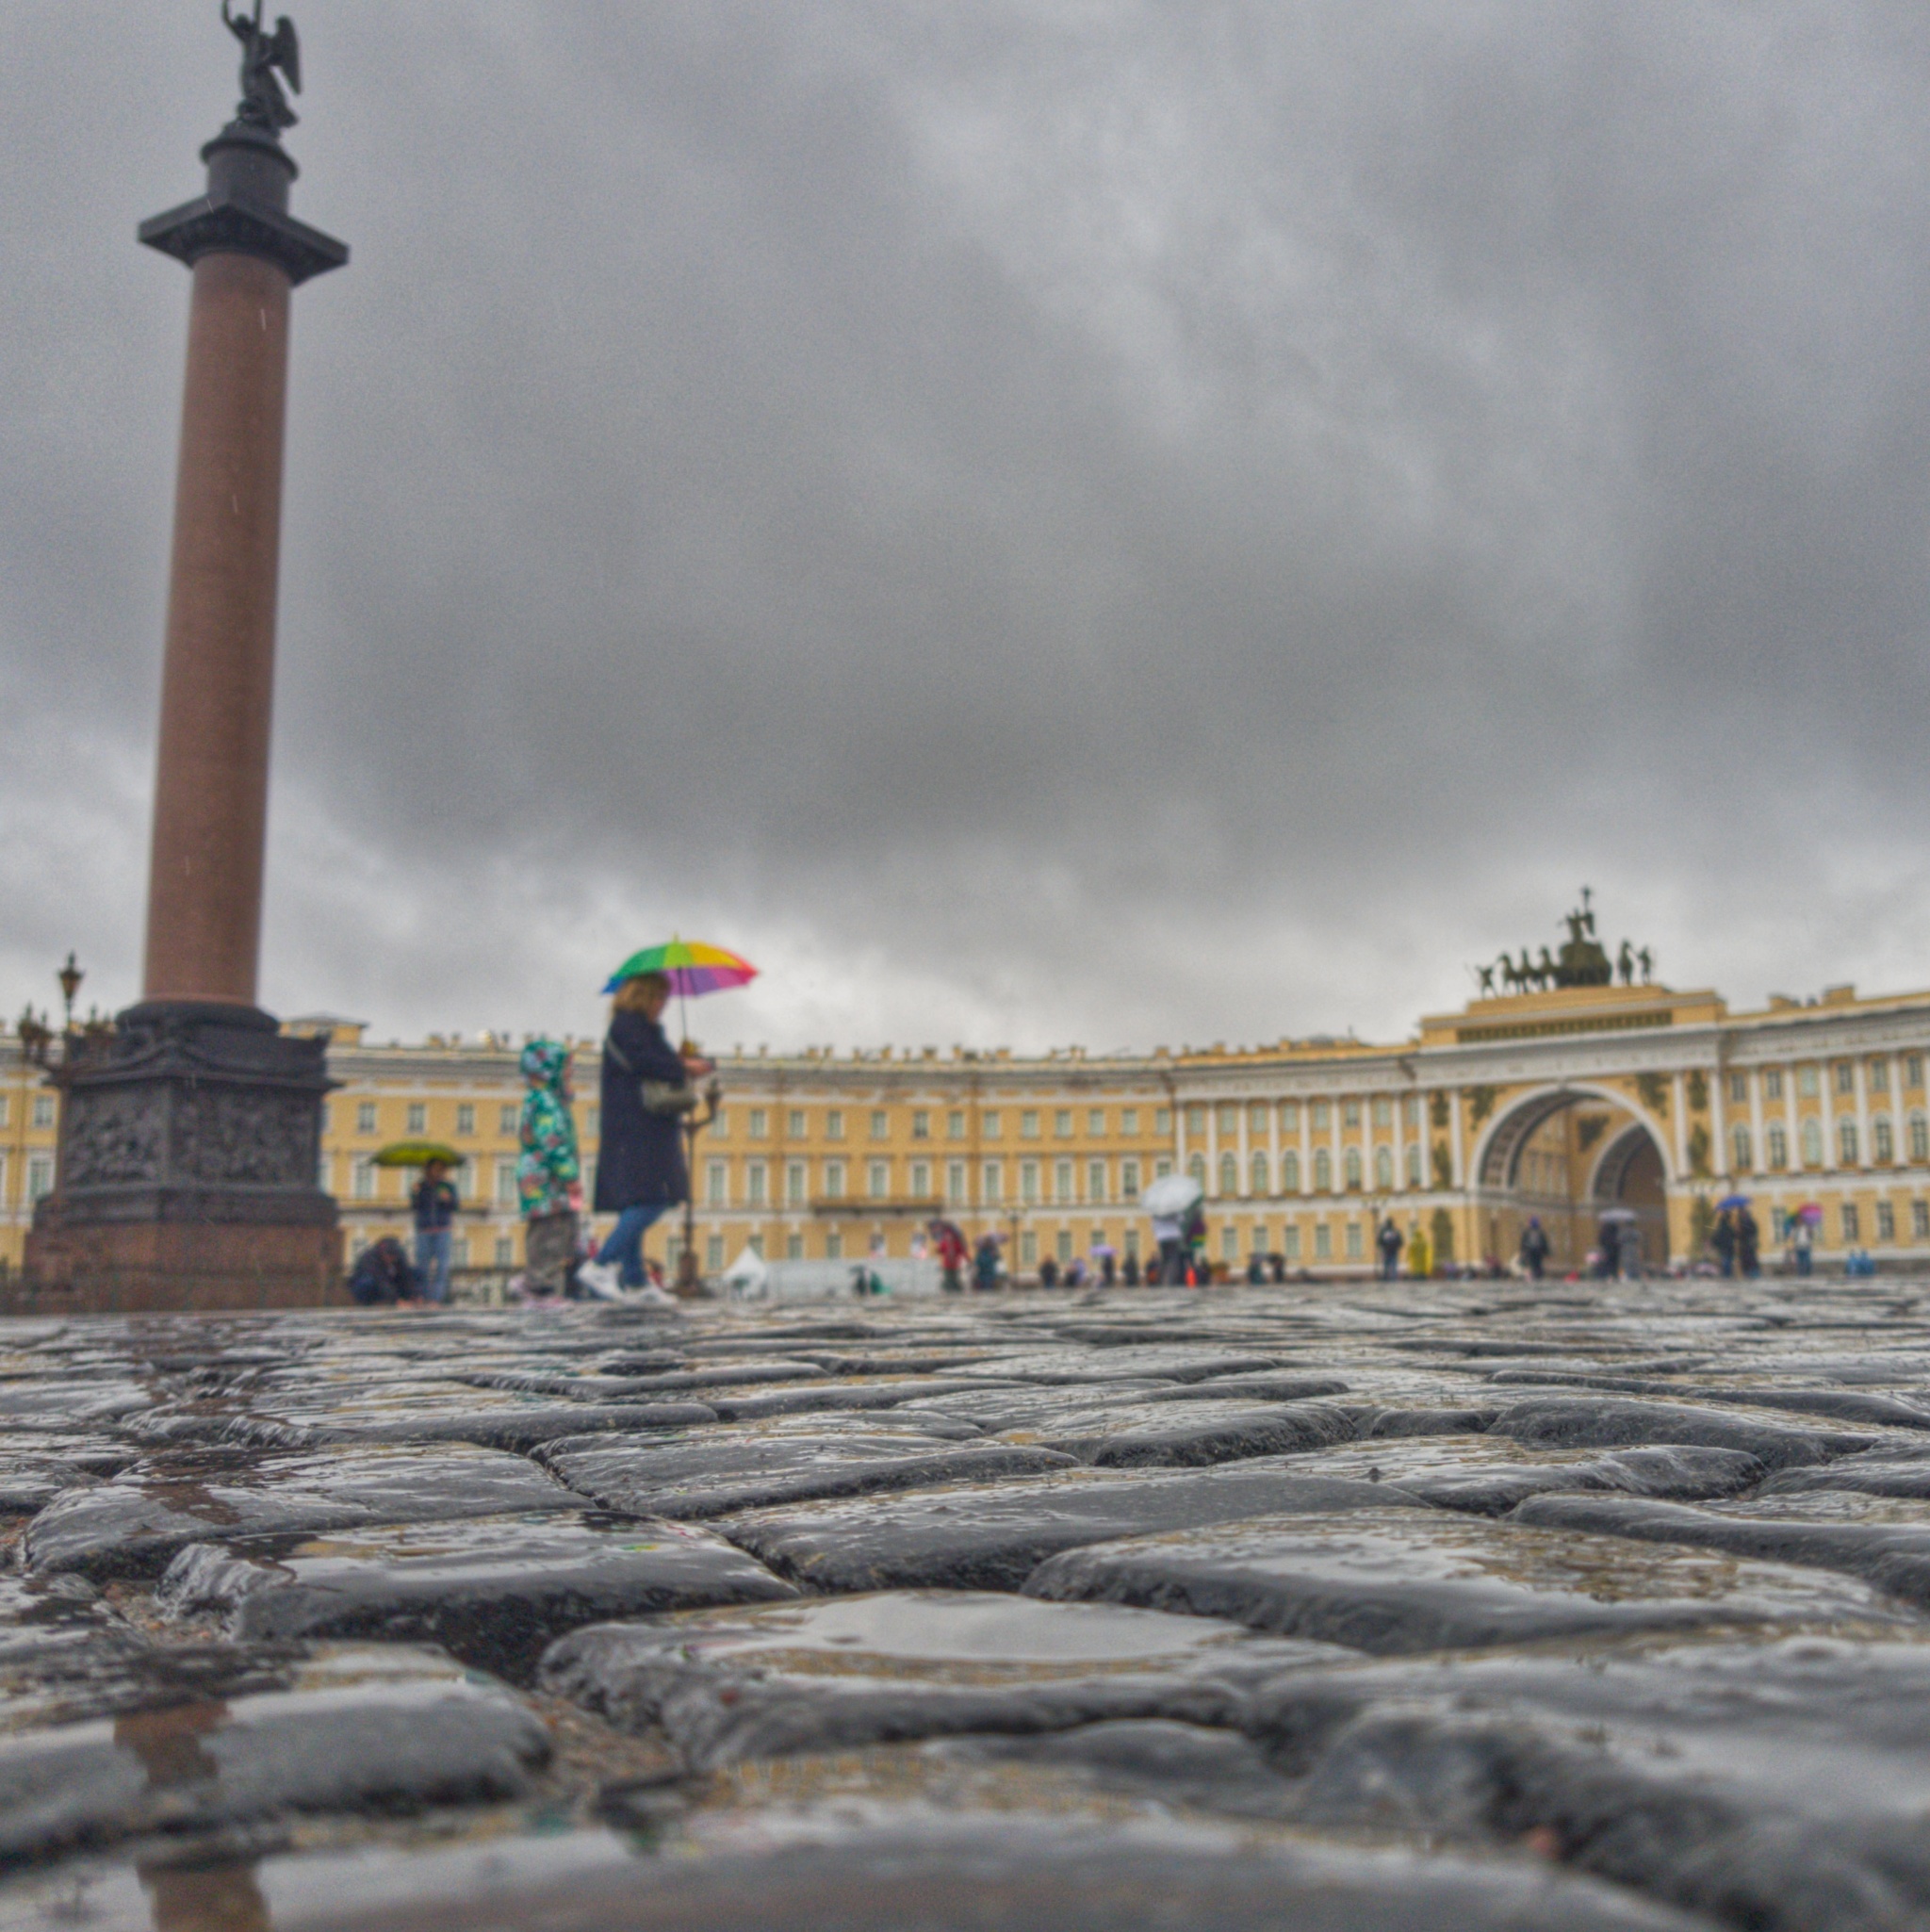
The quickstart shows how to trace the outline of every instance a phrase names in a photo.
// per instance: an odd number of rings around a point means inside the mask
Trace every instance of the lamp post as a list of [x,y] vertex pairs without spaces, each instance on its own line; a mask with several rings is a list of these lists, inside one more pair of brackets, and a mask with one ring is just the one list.
[[57,976],[62,991],[65,1009],[64,1032],[71,1035],[74,1030],[74,1007],[75,999],[85,976],[84,971],[77,966],[75,953],[72,949]]
[[701,1117],[693,1112],[682,1123],[687,1154],[687,1184],[682,1247],[674,1289],[680,1298],[696,1299],[703,1294],[703,1285],[695,1252],[695,1153],[698,1136],[715,1121],[721,1101],[721,1084],[714,1076],[704,1089],[705,1107]]

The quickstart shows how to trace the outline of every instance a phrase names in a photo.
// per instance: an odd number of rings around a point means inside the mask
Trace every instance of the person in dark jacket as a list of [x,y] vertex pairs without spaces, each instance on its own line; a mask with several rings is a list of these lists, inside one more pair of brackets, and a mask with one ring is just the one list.
[[400,1240],[393,1236],[384,1236],[357,1257],[349,1281],[349,1292],[359,1306],[383,1306],[417,1299],[419,1281]]
[[460,1204],[456,1188],[448,1176],[447,1163],[437,1158],[428,1161],[411,1198],[415,1233],[415,1268],[422,1279],[424,1300],[438,1305],[449,1301],[453,1220]]
[[1744,1204],[1738,1213],[1736,1223],[1736,1252],[1738,1273],[1744,1278],[1755,1279],[1760,1275],[1759,1247],[1760,1239],[1759,1226],[1748,1206]]
[[590,1287],[640,1289],[647,1284],[641,1247],[645,1234],[657,1220],[688,1198],[689,1187],[679,1113],[646,1110],[641,1089],[645,1082],[682,1088],[712,1071],[712,1063],[693,1054],[685,1058],[671,1048],[660,1023],[672,988],[667,974],[643,974],[623,981],[616,991],[602,1057],[600,1087],[600,1134],[594,1201],[595,1212],[618,1214],[616,1225],[593,1262],[578,1271]]
[[1519,1257],[1529,1277],[1535,1281],[1543,1280],[1550,1247],[1549,1239],[1537,1216],[1530,1215],[1523,1232],[1519,1246]]

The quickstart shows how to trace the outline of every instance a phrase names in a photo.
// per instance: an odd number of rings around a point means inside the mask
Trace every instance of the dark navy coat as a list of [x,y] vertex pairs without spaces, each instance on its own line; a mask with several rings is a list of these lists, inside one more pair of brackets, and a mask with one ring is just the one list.
[[[661,1025],[639,1013],[618,1012],[613,1016],[601,1064],[599,1140],[594,1206],[597,1212],[619,1212],[628,1206],[681,1203],[689,1197],[689,1185],[679,1117],[646,1113],[637,1089],[640,1079],[681,1084],[688,1078],[682,1060],[670,1046]],[[626,1069],[608,1049],[612,1041],[630,1064]]]

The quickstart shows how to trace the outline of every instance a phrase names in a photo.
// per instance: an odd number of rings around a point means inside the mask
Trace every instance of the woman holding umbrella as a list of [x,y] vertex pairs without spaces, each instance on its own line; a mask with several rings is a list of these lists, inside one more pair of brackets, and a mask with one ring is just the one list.
[[660,1023],[675,984],[675,967],[655,963],[669,948],[655,948],[626,962],[605,991],[613,991],[612,1019],[603,1052],[600,1082],[601,1131],[594,1203],[595,1211],[617,1213],[617,1224],[595,1259],[579,1269],[578,1280],[591,1294],[606,1299],[646,1286],[641,1243],[648,1227],[690,1195],[680,1120],[695,1102],[693,1081],[713,1071],[713,1064],[688,1050],[681,1056],[671,1048]]

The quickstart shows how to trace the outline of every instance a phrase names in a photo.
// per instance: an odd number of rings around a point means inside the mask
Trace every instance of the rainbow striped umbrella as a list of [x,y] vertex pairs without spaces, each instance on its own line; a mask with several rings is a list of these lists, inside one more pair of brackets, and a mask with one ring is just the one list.
[[630,956],[612,975],[602,991],[613,993],[624,981],[646,974],[662,974],[669,979],[673,991],[681,996],[695,996],[743,986],[757,975],[758,969],[737,954],[718,946],[674,938],[671,941],[644,949]]

